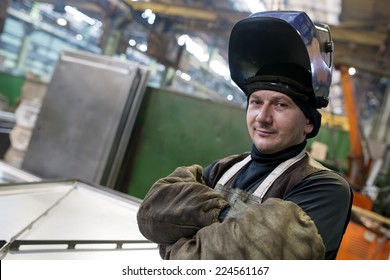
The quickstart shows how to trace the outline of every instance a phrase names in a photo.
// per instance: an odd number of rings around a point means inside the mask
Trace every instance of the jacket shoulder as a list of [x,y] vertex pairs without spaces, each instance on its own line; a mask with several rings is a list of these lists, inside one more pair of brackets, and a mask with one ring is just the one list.
[[226,157],[215,161],[204,169],[204,178],[207,185],[213,188],[214,188],[216,184],[223,174],[235,164],[240,161],[247,157],[250,153],[251,152],[244,152],[246,153],[231,155]]

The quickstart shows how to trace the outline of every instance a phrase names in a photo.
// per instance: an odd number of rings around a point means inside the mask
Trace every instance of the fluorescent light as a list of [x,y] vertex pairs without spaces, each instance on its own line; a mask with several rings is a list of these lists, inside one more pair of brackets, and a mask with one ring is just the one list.
[[150,25],[154,24],[156,17],[157,16],[153,13],[148,19],[149,20],[147,20]]
[[212,60],[210,63],[210,67],[213,71],[221,76],[226,77],[230,77],[230,71],[228,67],[226,66],[221,62],[217,60]]
[[356,70],[354,67],[350,67],[348,70],[349,75],[353,76],[354,75],[355,75],[357,71]]
[[191,76],[186,73],[181,73],[180,77],[184,80],[189,81],[191,80]]
[[265,11],[265,7],[264,7],[263,3],[262,3],[258,0],[245,0],[246,3],[251,12],[251,13],[262,12],[260,11]]
[[156,17],[156,13],[155,15],[151,9],[147,9],[141,14],[142,18],[143,18],[147,20],[150,25],[154,24]]
[[58,18],[57,20],[57,24],[61,26],[66,26],[67,25],[67,21],[63,18]]
[[199,61],[204,62],[208,61],[209,59],[209,54],[205,52],[205,51],[202,46],[197,43],[191,39],[192,38],[185,34],[183,35],[181,35],[178,39],[178,44],[182,46],[185,45],[187,51],[195,56]]
[[148,48],[147,49],[147,45],[143,44],[139,44],[138,46],[137,44],[137,48],[141,51],[144,52],[146,52]]
[[77,9],[70,6],[65,6],[65,11],[70,14],[74,17],[76,21],[82,22],[83,21],[91,25],[93,25],[97,22],[95,20],[91,18],[79,11]]
[[189,38],[190,37],[186,34],[184,34],[180,36],[177,41],[178,41],[178,45],[181,46],[185,45],[186,42]]

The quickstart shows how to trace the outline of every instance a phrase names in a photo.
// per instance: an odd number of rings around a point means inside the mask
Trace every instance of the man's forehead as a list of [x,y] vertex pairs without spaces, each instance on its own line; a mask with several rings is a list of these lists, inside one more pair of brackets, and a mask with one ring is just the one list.
[[284,93],[282,93],[277,91],[269,90],[257,90],[252,93],[249,98],[265,98],[280,99],[287,100],[293,102],[292,98],[291,98],[287,95]]

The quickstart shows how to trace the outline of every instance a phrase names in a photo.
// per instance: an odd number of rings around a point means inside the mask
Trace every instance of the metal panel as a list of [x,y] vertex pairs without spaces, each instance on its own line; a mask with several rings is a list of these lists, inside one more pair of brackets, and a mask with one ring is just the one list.
[[9,213],[0,216],[0,259],[127,259],[144,258],[160,260],[157,245],[145,239],[138,230],[136,215],[140,204],[140,200],[107,188],[101,188],[78,181],[52,181],[20,184],[4,185],[0,188],[0,213]]
[[29,146],[21,168],[45,178],[73,178],[108,186],[112,186],[115,182],[117,173],[123,160],[123,154],[130,136],[143,94],[148,71],[137,64],[108,57],[81,52],[65,51],[61,55],[50,83],[37,120]]
[[4,161],[0,160],[0,184],[12,183],[31,182],[36,182],[41,180],[40,178],[34,175],[19,169],[15,167],[10,165]]

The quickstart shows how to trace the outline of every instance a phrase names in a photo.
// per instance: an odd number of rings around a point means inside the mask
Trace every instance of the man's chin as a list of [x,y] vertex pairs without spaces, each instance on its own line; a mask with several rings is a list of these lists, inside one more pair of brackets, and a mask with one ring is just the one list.
[[258,151],[264,154],[272,154],[276,152],[274,146],[269,144],[265,144],[261,143],[263,144],[255,144],[256,147]]

